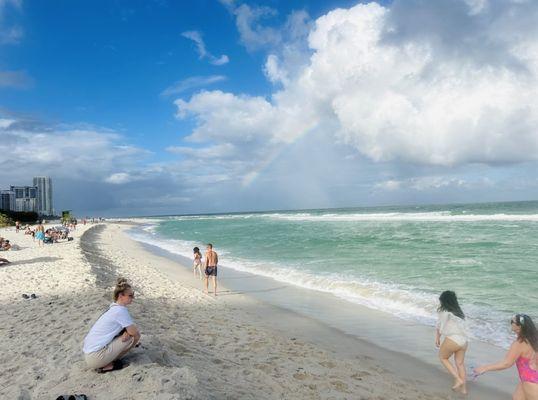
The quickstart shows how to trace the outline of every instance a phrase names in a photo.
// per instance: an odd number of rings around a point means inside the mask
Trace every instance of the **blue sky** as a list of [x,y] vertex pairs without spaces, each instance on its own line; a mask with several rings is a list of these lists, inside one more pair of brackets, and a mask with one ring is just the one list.
[[[26,71],[33,83],[28,90],[2,90],[0,102],[15,112],[34,114],[41,119],[69,123],[85,122],[123,131],[132,139],[132,143],[157,152],[190,131],[190,123],[174,119],[175,108],[169,98],[164,98],[158,95],[175,82],[195,76],[223,75],[227,78],[217,86],[221,90],[262,96],[270,93],[271,85],[265,78],[261,66],[264,61],[264,53],[260,51],[248,51],[243,47],[232,16],[222,4],[215,0],[195,1],[125,1],[59,2],[55,4],[44,2],[22,2],[18,11],[6,6],[8,17],[24,28],[24,37],[17,46],[3,46],[1,61],[5,69]],[[303,9],[317,15],[330,8],[354,4],[349,1],[328,2],[324,1],[268,1],[267,6],[277,9],[279,13],[267,20],[272,25],[279,26],[293,9]],[[214,66],[198,57],[193,42],[180,35],[192,29],[201,33],[209,51],[227,55],[234,61],[222,66]],[[201,88],[197,87],[181,93],[185,96]]]
[[49,174],[55,182],[55,208],[71,208],[82,214],[129,215],[237,211],[241,210],[537,199],[538,185],[535,175],[538,144],[538,109],[531,101],[538,93],[538,31],[534,23],[538,8],[532,1],[491,2],[486,0],[364,2],[348,1],[163,1],[32,2],[21,0],[0,0],[0,187],[31,182],[32,175]]

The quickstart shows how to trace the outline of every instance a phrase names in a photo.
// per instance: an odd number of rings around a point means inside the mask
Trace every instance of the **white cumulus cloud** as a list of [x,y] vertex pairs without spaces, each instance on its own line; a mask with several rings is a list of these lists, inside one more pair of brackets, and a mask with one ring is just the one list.
[[242,95],[238,96],[220,91],[203,91],[196,94],[188,101],[181,99],[176,100],[175,103],[178,108],[177,117],[182,118],[192,116],[197,120],[198,124],[187,139],[196,142],[215,141],[251,143],[268,142],[268,143],[289,142],[295,139],[301,132],[305,132],[311,125],[311,122],[296,114],[302,111],[300,105],[287,107],[287,105],[280,106],[262,97]]
[[[463,20],[445,21],[451,14],[435,12],[444,7],[433,1],[428,8],[432,32],[423,32],[425,27],[393,13],[405,8],[405,12],[418,14],[425,2],[396,2],[390,9],[374,3],[333,11],[317,20],[315,29],[310,33],[310,45],[314,52],[310,64],[303,74],[300,85],[307,90],[313,89],[322,94],[320,100],[332,109],[340,125],[338,136],[375,161],[401,160],[405,162],[444,165],[467,163],[505,163],[536,159],[538,147],[538,105],[533,100],[538,94],[538,78],[537,37],[518,34],[518,26],[501,24],[505,13],[477,14],[475,3]],[[485,39],[495,51],[490,54],[480,53]],[[451,32],[459,31],[462,42],[452,43]],[[525,3],[530,14],[536,14],[537,3]],[[480,24],[481,17],[493,19],[487,27]],[[507,2],[505,12],[520,6]],[[497,22],[509,35],[492,28]],[[488,13],[489,8],[484,7],[481,12]],[[530,27],[530,21],[526,20],[525,27]],[[470,32],[466,37],[461,30]],[[451,51],[458,45],[458,52]],[[436,26],[443,28],[436,32]]]
[[277,56],[269,54],[265,68],[268,79],[283,83],[283,88],[267,99],[219,92],[206,92],[194,96],[188,101],[178,100],[179,116],[193,114],[198,122],[191,139],[231,140],[238,136],[252,140],[269,137],[269,141],[291,142],[312,128],[327,124],[332,125],[337,140],[348,144],[373,161],[396,161],[413,164],[452,166],[469,163],[504,164],[538,159],[538,40],[538,29],[534,19],[538,16],[538,3],[509,1],[495,4],[484,1],[459,0],[450,2],[397,1],[386,7],[376,3],[360,4],[348,9],[336,9],[317,19],[308,36],[309,56],[292,64],[302,66],[291,74],[292,66],[283,65]]

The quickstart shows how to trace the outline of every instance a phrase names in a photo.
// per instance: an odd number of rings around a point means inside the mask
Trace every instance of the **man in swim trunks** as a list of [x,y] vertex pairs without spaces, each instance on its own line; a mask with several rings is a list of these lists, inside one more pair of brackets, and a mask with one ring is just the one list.
[[205,283],[206,293],[208,293],[209,279],[210,275],[213,279],[214,293],[215,297],[217,294],[217,273],[218,257],[217,253],[213,250],[213,246],[210,242],[207,246],[207,250],[204,258],[205,260]]

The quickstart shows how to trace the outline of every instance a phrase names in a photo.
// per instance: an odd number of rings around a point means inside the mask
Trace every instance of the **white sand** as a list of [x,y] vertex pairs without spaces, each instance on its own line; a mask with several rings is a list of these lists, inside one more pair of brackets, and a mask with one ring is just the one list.
[[[93,231],[85,236],[85,244],[81,246],[80,237],[85,228],[74,231],[75,241],[38,247],[31,238],[13,230],[0,230],[0,234],[23,247],[20,251],[0,252],[0,257],[7,258],[14,263],[0,268],[0,298],[2,309],[0,317],[0,361],[2,368],[0,379],[0,399],[54,399],[61,394],[86,393],[90,399],[386,399],[440,399],[459,398],[450,392],[450,378],[446,376],[434,385],[407,378],[410,373],[395,375],[387,353],[378,359],[362,355],[341,355],[294,335],[293,317],[288,332],[267,327],[269,315],[252,300],[244,296],[239,300],[230,301],[205,295],[190,280],[176,281],[161,271],[173,267],[171,262],[147,252],[123,233],[125,225],[111,223],[98,228],[104,230],[98,237]],[[81,343],[91,325],[108,306],[114,278],[121,275],[129,278],[135,287],[136,297],[129,310],[142,332],[141,345],[125,358],[131,365],[120,371],[100,375],[86,369],[81,352]],[[476,389],[469,399],[497,399]],[[39,297],[34,300],[22,299],[21,293],[34,293]],[[427,371],[410,363],[419,378]],[[95,249],[89,241],[95,237]]]

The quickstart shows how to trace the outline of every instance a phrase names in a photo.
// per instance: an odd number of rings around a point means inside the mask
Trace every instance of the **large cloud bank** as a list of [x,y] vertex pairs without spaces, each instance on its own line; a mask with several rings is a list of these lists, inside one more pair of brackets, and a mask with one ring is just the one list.
[[500,2],[461,0],[442,2],[418,0],[396,1],[386,8],[376,3],[359,4],[349,9],[336,9],[317,19],[308,35],[309,56],[292,66],[282,58],[282,47],[269,53],[265,70],[271,80],[282,87],[268,99],[218,92],[202,92],[187,100],[177,100],[178,117],[194,116],[197,123],[192,139],[214,143],[261,141],[269,146],[279,143],[289,143],[318,126],[333,126],[337,140],[349,144],[372,161],[389,161],[442,166],[452,166],[470,163],[500,164],[536,160],[538,156],[538,58],[538,2],[517,0]]

